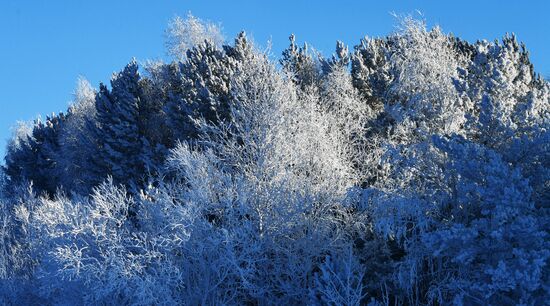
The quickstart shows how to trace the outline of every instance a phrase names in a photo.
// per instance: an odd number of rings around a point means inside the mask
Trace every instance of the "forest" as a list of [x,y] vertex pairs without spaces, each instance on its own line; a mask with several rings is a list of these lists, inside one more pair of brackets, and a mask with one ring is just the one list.
[[288,47],[279,57],[257,46],[243,31],[228,42],[215,24],[189,15],[172,19],[166,30],[166,49],[171,62],[132,60],[106,83],[95,87],[83,78],[78,81],[71,106],[64,112],[18,125],[6,148],[5,162],[0,171],[0,304],[17,305],[544,305],[550,298],[550,81],[535,72],[526,48],[512,33],[499,40],[469,42],[409,16],[401,19],[394,32],[384,37],[363,37],[352,49],[338,41],[333,55],[325,57],[291,34]]

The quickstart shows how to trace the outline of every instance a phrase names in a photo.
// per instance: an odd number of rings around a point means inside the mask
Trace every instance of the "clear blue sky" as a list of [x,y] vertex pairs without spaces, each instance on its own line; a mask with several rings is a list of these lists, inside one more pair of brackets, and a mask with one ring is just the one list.
[[463,0],[447,1],[345,1],[299,1],[253,1],[163,0],[155,1],[133,0],[96,0],[92,1],[56,0],[0,0],[0,73],[0,153],[3,157],[5,141],[10,135],[10,128],[17,120],[28,120],[54,112],[64,111],[67,107],[79,75],[85,76],[96,88],[100,81],[107,82],[113,72],[119,70],[134,56],[140,61],[153,58],[166,58],[163,43],[163,32],[168,20],[175,15],[185,15],[189,10],[197,17],[221,23],[229,41],[243,28],[262,46],[271,38],[273,43],[272,52],[277,56],[287,46],[289,33],[295,33],[300,43],[306,41],[326,55],[332,53],[336,40],[340,39],[352,47],[363,35],[382,36],[394,30],[395,21],[389,12],[410,13],[417,9],[421,11],[430,25],[439,24],[444,30],[471,41],[500,38],[507,32],[514,32],[528,47],[537,72],[550,76],[550,1],[467,1]]

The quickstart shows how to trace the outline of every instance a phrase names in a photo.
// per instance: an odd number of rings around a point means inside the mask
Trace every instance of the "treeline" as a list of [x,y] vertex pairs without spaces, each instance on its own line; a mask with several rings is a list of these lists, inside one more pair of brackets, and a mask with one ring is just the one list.
[[8,145],[2,175],[0,275],[0,301],[7,304],[120,304],[143,305],[178,304],[327,304],[346,305],[373,304],[486,304],[495,305],[542,304],[550,298],[549,248],[550,210],[550,84],[534,71],[526,47],[509,34],[500,41],[470,43],[409,18],[403,19],[401,29],[384,38],[364,38],[351,51],[339,41],[334,55],[328,59],[297,45],[294,35],[277,63],[255,48],[243,32],[226,45],[215,26],[190,16],[173,20],[168,29],[167,48],[174,58],[172,63],[148,62],[140,68],[135,59],[98,89],[81,79],[69,110],[19,127]]

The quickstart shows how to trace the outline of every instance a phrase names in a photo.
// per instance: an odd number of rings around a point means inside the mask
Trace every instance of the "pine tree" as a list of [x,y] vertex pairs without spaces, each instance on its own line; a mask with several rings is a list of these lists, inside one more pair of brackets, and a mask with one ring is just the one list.
[[351,57],[347,46],[341,41],[337,41],[336,44],[335,52],[330,59],[323,59],[319,54],[319,59],[321,67],[322,73],[323,78],[334,70],[342,68],[347,69],[351,61]]
[[511,304],[515,301],[541,301],[546,294],[544,266],[550,256],[548,249],[548,235],[544,230],[540,221],[544,219],[535,208],[528,180],[523,177],[519,168],[507,163],[498,152],[459,136],[447,137],[435,136],[429,142],[408,147],[407,153],[391,156],[386,162],[390,164],[392,174],[377,189],[366,192],[365,200],[374,220],[373,225],[380,235],[386,235],[388,241],[402,246],[397,252],[393,282],[407,294],[401,297],[395,292],[398,299],[415,301],[422,304],[431,302],[467,304],[488,301],[492,304]]
[[4,172],[9,183],[6,187],[6,192],[10,190],[7,189],[13,189],[15,185],[21,184],[30,173],[34,172],[33,165],[34,156],[33,155],[30,144],[32,137],[33,124],[29,123],[19,122],[17,127],[15,127],[13,135],[9,141],[6,150]]
[[6,156],[6,173],[9,177],[11,184],[16,185],[21,184],[32,183],[36,191],[40,193],[44,192],[51,196],[56,192],[59,186],[60,178],[64,173],[59,172],[58,164],[60,147],[59,139],[59,135],[65,120],[65,115],[61,113],[57,115],[48,116],[45,121],[35,120],[31,135],[19,135],[12,140],[12,144],[8,147],[8,152]]
[[232,99],[231,89],[233,76],[237,73],[239,66],[248,59],[251,53],[251,47],[243,31],[235,40],[234,46],[224,46],[223,50],[218,48],[207,40],[187,51],[187,57],[184,62],[171,64],[170,72],[173,85],[169,90],[167,103],[165,107],[173,133],[174,145],[177,140],[196,139],[198,134],[194,120],[203,118],[210,122],[229,119],[229,109]]
[[303,304],[398,305],[451,304],[532,305],[545,304],[550,292],[550,84],[535,73],[524,46],[508,35],[500,42],[465,42],[436,28],[428,31],[424,22],[405,18],[400,30],[385,38],[363,39],[351,56],[343,42],[337,42],[335,55],[327,59],[296,46],[294,36],[278,65],[253,46],[242,31],[230,46],[213,39],[208,25],[191,16],[188,20],[175,19],[168,47],[177,60],[171,63],[150,62],[141,76],[135,59],[111,79],[111,89],[102,84],[97,92],[83,80],[67,113],[19,127],[7,147],[6,166],[0,169],[0,304],[224,304]]
[[86,79],[79,79],[76,88],[72,105],[68,109],[65,123],[60,133],[61,155],[58,166],[59,170],[63,174],[60,178],[60,185],[62,185],[64,190],[69,190],[75,193],[85,195],[91,192],[95,178],[96,173],[92,171],[93,167],[90,161],[96,152],[98,145],[97,140],[90,127],[97,128],[95,101],[96,101],[97,92]]
[[385,39],[372,39],[367,37],[361,40],[360,45],[355,46],[355,50],[351,58],[351,73],[354,86],[371,107],[378,108],[385,102],[384,97],[387,90],[394,77],[391,72],[388,58],[389,54],[390,42]]
[[111,81],[112,90],[108,90],[105,85],[101,84],[96,100],[96,109],[97,127],[91,127],[97,142],[99,143],[96,153],[92,158],[98,183],[105,179],[108,175],[112,176],[115,183],[135,187],[135,183],[140,181],[146,176],[143,160],[143,149],[146,143],[144,138],[139,129],[139,122],[141,102],[140,76],[138,72],[138,66],[136,61],[132,60],[121,72],[114,75]]
[[306,42],[302,48],[297,47],[294,34],[289,37],[290,44],[288,48],[283,51],[280,63],[286,73],[290,74],[292,80],[302,88],[307,88],[313,86],[317,86],[321,77],[321,65],[310,53],[307,43]]

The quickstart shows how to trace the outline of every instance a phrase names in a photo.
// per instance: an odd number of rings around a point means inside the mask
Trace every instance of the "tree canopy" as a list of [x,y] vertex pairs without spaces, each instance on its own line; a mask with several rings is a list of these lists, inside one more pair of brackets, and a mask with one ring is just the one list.
[[79,80],[72,106],[65,112],[18,126],[8,145],[0,179],[0,302],[4,304],[79,305],[238,305],[242,304],[281,305],[417,305],[434,304],[543,305],[550,297],[550,83],[535,72],[526,47],[511,34],[496,42],[467,42],[417,20],[404,17],[398,30],[386,37],[364,38],[352,49],[337,41],[334,56],[326,58],[304,45],[299,48],[294,34],[278,62],[256,48],[243,31],[230,43],[224,41],[218,26],[189,15],[187,19],[175,18],[167,29],[167,48],[174,61],[139,64],[135,59],[96,90],[85,80]]

